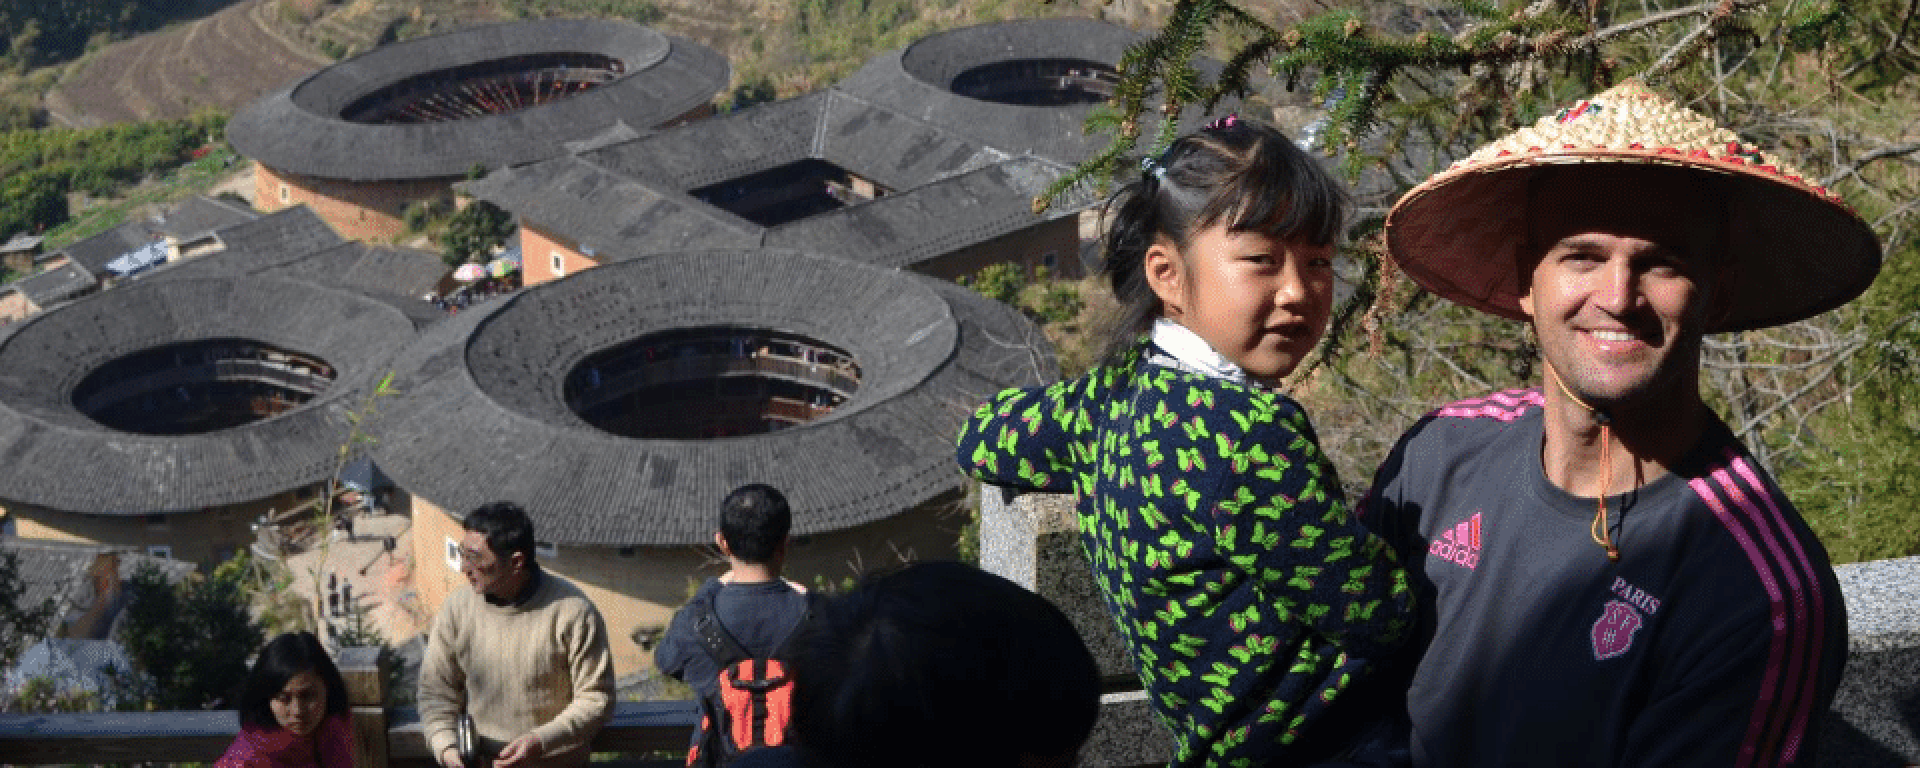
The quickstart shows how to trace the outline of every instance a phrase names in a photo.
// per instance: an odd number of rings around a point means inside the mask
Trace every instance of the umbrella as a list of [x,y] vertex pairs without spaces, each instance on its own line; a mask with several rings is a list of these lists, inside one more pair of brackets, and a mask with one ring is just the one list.
[[503,278],[520,268],[518,264],[505,258],[500,258],[492,261],[487,265],[488,271],[494,278]]
[[486,267],[477,263],[466,263],[457,268],[453,274],[454,280],[462,282],[471,282],[487,277]]

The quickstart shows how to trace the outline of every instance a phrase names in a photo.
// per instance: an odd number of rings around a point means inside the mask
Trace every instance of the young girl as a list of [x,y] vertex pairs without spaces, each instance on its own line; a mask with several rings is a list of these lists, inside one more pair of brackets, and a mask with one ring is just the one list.
[[962,469],[984,482],[1075,494],[1084,548],[1153,705],[1177,738],[1176,766],[1297,764],[1350,756],[1360,730],[1372,730],[1391,707],[1361,699],[1357,688],[1410,633],[1412,596],[1403,573],[1383,545],[1350,516],[1337,480],[1300,405],[1272,389],[1314,348],[1332,311],[1332,250],[1344,222],[1346,196],[1322,168],[1273,128],[1229,117],[1175,142],[1109,201],[1104,272],[1122,306],[1122,320],[1103,363],[1081,377],[1041,389],[1007,390],[977,411],[958,439]]
[[312,765],[321,768],[353,768],[352,733],[348,715],[349,708],[343,678],[315,635],[309,632],[279,634],[263,649],[244,684],[239,701],[240,735],[216,764],[216,768],[300,768]]

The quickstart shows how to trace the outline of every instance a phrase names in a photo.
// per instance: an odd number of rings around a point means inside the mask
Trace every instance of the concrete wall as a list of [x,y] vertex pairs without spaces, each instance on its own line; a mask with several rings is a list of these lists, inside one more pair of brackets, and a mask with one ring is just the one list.
[[[626,677],[652,667],[651,653],[637,641],[665,628],[673,613],[705,579],[720,575],[726,568],[712,547],[632,548],[560,546],[555,554],[541,556],[542,566],[574,582],[591,598],[607,623],[617,676]],[[823,583],[837,584],[868,569],[895,564],[905,557],[917,560],[954,559],[960,527],[964,526],[959,494],[951,492],[895,517],[849,531],[796,538],[791,546],[785,576],[808,586]],[[451,514],[426,499],[398,494],[392,508],[411,513],[415,587],[426,610],[436,612],[451,590],[468,588],[446,553],[448,541],[458,542],[463,533],[457,519],[465,512]]]
[[405,229],[403,218],[406,208],[414,202],[434,199],[453,200],[451,185],[461,177],[408,181],[378,181],[354,182],[303,176],[256,164],[255,179],[255,207],[263,211],[272,212],[303,204],[307,205],[344,238],[363,241],[389,242],[403,234]]
[[299,502],[293,493],[288,493],[257,501],[200,510],[165,514],[152,523],[147,515],[97,515],[68,512],[14,502],[0,502],[0,507],[13,524],[13,533],[23,540],[53,541],[134,549],[142,553],[152,553],[154,547],[167,547],[174,559],[189,561],[206,570],[249,546],[255,538],[251,525],[264,512],[289,509]]

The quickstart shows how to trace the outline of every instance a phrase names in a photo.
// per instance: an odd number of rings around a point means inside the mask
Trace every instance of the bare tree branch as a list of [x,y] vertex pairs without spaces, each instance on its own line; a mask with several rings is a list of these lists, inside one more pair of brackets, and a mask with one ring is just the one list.
[[1871,164],[1880,160],[1906,156],[1920,151],[1920,141],[1882,148],[1865,154],[1846,167],[1838,171],[1821,182],[1821,186],[1830,188],[1839,182],[1858,173],[1862,169]]

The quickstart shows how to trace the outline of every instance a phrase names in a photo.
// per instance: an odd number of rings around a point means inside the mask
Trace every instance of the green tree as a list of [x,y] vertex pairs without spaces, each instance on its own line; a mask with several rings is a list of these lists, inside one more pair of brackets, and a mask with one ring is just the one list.
[[443,249],[443,258],[450,265],[457,265],[478,259],[506,241],[514,232],[516,227],[510,214],[497,206],[482,200],[475,200],[450,218],[437,239]]
[[962,285],[971,288],[987,298],[1017,306],[1020,295],[1028,281],[1024,269],[1017,264],[1007,263],[996,263],[983,268],[971,276],[963,276],[957,282]]
[[59,610],[53,599],[45,599],[37,604],[23,604],[27,587],[19,571],[18,557],[12,552],[0,552],[0,669],[11,668],[25,649],[43,636],[47,626]]
[[152,707],[163,710],[193,710],[232,705],[238,688],[248,672],[247,662],[263,642],[263,632],[249,615],[244,585],[248,557],[243,552],[205,576],[194,575],[177,585],[169,583],[162,571],[149,565],[136,571],[128,584],[129,600],[118,636],[140,678],[135,692]]

